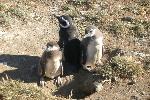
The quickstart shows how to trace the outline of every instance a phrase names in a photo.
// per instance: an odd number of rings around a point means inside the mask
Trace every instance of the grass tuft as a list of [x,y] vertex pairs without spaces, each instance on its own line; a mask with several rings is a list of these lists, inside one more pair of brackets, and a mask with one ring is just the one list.
[[21,11],[22,10],[16,7],[10,7],[8,10],[8,12],[15,16],[19,18],[23,18],[24,17],[24,13]]
[[5,5],[1,3],[0,4],[0,11],[3,11],[5,9]]
[[5,27],[9,27],[10,26],[9,21],[9,19],[6,14],[0,12],[0,26]]
[[22,82],[14,80],[8,79],[9,80],[0,81],[0,94],[3,98],[5,100],[45,100],[49,98],[47,97],[46,96],[46,95],[41,92],[41,90],[32,86],[27,86],[29,87],[24,86],[24,84]]
[[139,76],[144,73],[143,65],[142,64],[137,62],[135,58],[128,56],[115,56],[114,58],[113,56],[109,63],[107,63],[101,67],[100,66],[97,70],[98,73],[111,78],[112,77],[117,77],[130,79],[135,76]]
[[134,60],[136,59],[130,56],[116,56],[111,59],[111,63],[110,63],[112,67],[112,68],[116,75],[124,78],[126,77],[129,78],[133,76],[137,76],[142,74],[144,72],[142,64],[137,62],[138,61]]

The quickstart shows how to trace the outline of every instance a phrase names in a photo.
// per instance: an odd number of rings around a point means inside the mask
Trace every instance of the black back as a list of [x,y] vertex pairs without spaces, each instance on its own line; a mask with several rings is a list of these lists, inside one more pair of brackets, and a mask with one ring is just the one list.
[[79,68],[80,70],[81,65],[80,61],[81,62],[82,49],[81,51],[82,47],[81,49],[81,43],[79,39],[74,39],[69,41],[68,42],[65,46],[64,49],[64,56],[65,58],[64,67],[65,65],[64,69],[64,73],[69,73],[67,74],[71,73],[78,72]]
[[79,65],[80,64],[81,52],[81,45],[80,40],[76,39],[74,39],[70,41],[65,45],[64,50],[65,61],[72,64],[78,64]]

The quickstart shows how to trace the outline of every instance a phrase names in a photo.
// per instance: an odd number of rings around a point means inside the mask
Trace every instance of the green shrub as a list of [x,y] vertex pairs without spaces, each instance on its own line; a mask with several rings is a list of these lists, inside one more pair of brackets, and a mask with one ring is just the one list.
[[44,100],[48,98],[41,92],[41,90],[36,88],[32,86],[31,88],[31,86],[25,87],[23,83],[19,81],[8,79],[9,80],[1,81],[0,82],[0,93],[3,97],[5,100],[22,100],[20,99],[25,100]]
[[108,78],[114,77],[127,78],[129,79],[133,77],[134,76],[138,76],[142,74],[144,72],[142,64],[137,63],[137,60],[136,62],[135,58],[127,56],[114,56],[116,57],[111,57],[113,58],[109,61],[111,62],[108,62],[102,66],[97,67],[96,71],[97,73],[102,75],[105,76],[110,77]]
[[0,11],[3,11],[5,9],[5,5],[1,3],[0,4]]
[[138,63],[133,57],[127,56],[116,56],[112,58],[111,61],[110,66],[111,64],[112,68],[116,75],[124,78],[129,78],[136,75],[137,76],[142,74],[144,70],[143,70],[142,66],[143,68],[142,64]]
[[20,9],[16,7],[10,7],[7,12],[8,12],[13,15],[14,15],[19,18],[23,18],[24,16],[24,14],[21,9]]
[[7,17],[4,13],[0,13],[0,26],[8,27],[9,25],[9,19]]

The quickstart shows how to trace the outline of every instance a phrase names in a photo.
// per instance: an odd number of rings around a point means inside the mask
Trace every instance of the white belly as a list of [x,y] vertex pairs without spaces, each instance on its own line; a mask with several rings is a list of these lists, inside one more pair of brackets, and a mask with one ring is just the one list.
[[87,49],[87,55],[86,53],[87,57],[87,61],[85,62],[89,63],[93,63],[95,59],[95,56],[97,51],[94,45],[90,44]]
[[45,76],[51,78],[57,77],[56,76],[57,72],[60,66],[60,63],[59,59],[55,59],[55,60],[47,63],[45,70]]
[[97,38],[99,39],[95,39],[97,40],[95,41],[97,45],[95,47],[95,43],[94,42],[90,42],[92,43],[88,45],[87,50],[87,54],[86,52],[87,58],[86,63],[89,64],[89,63],[93,64],[97,59],[99,63],[101,61],[99,61],[102,57],[102,48],[103,50],[102,46],[103,46],[102,38]]

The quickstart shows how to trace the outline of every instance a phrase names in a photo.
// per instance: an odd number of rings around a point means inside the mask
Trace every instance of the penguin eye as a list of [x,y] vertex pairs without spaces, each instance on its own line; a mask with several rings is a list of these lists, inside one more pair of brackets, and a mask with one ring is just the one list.
[[52,46],[47,46],[47,48],[52,48]]
[[92,30],[88,31],[91,33],[94,31]]

